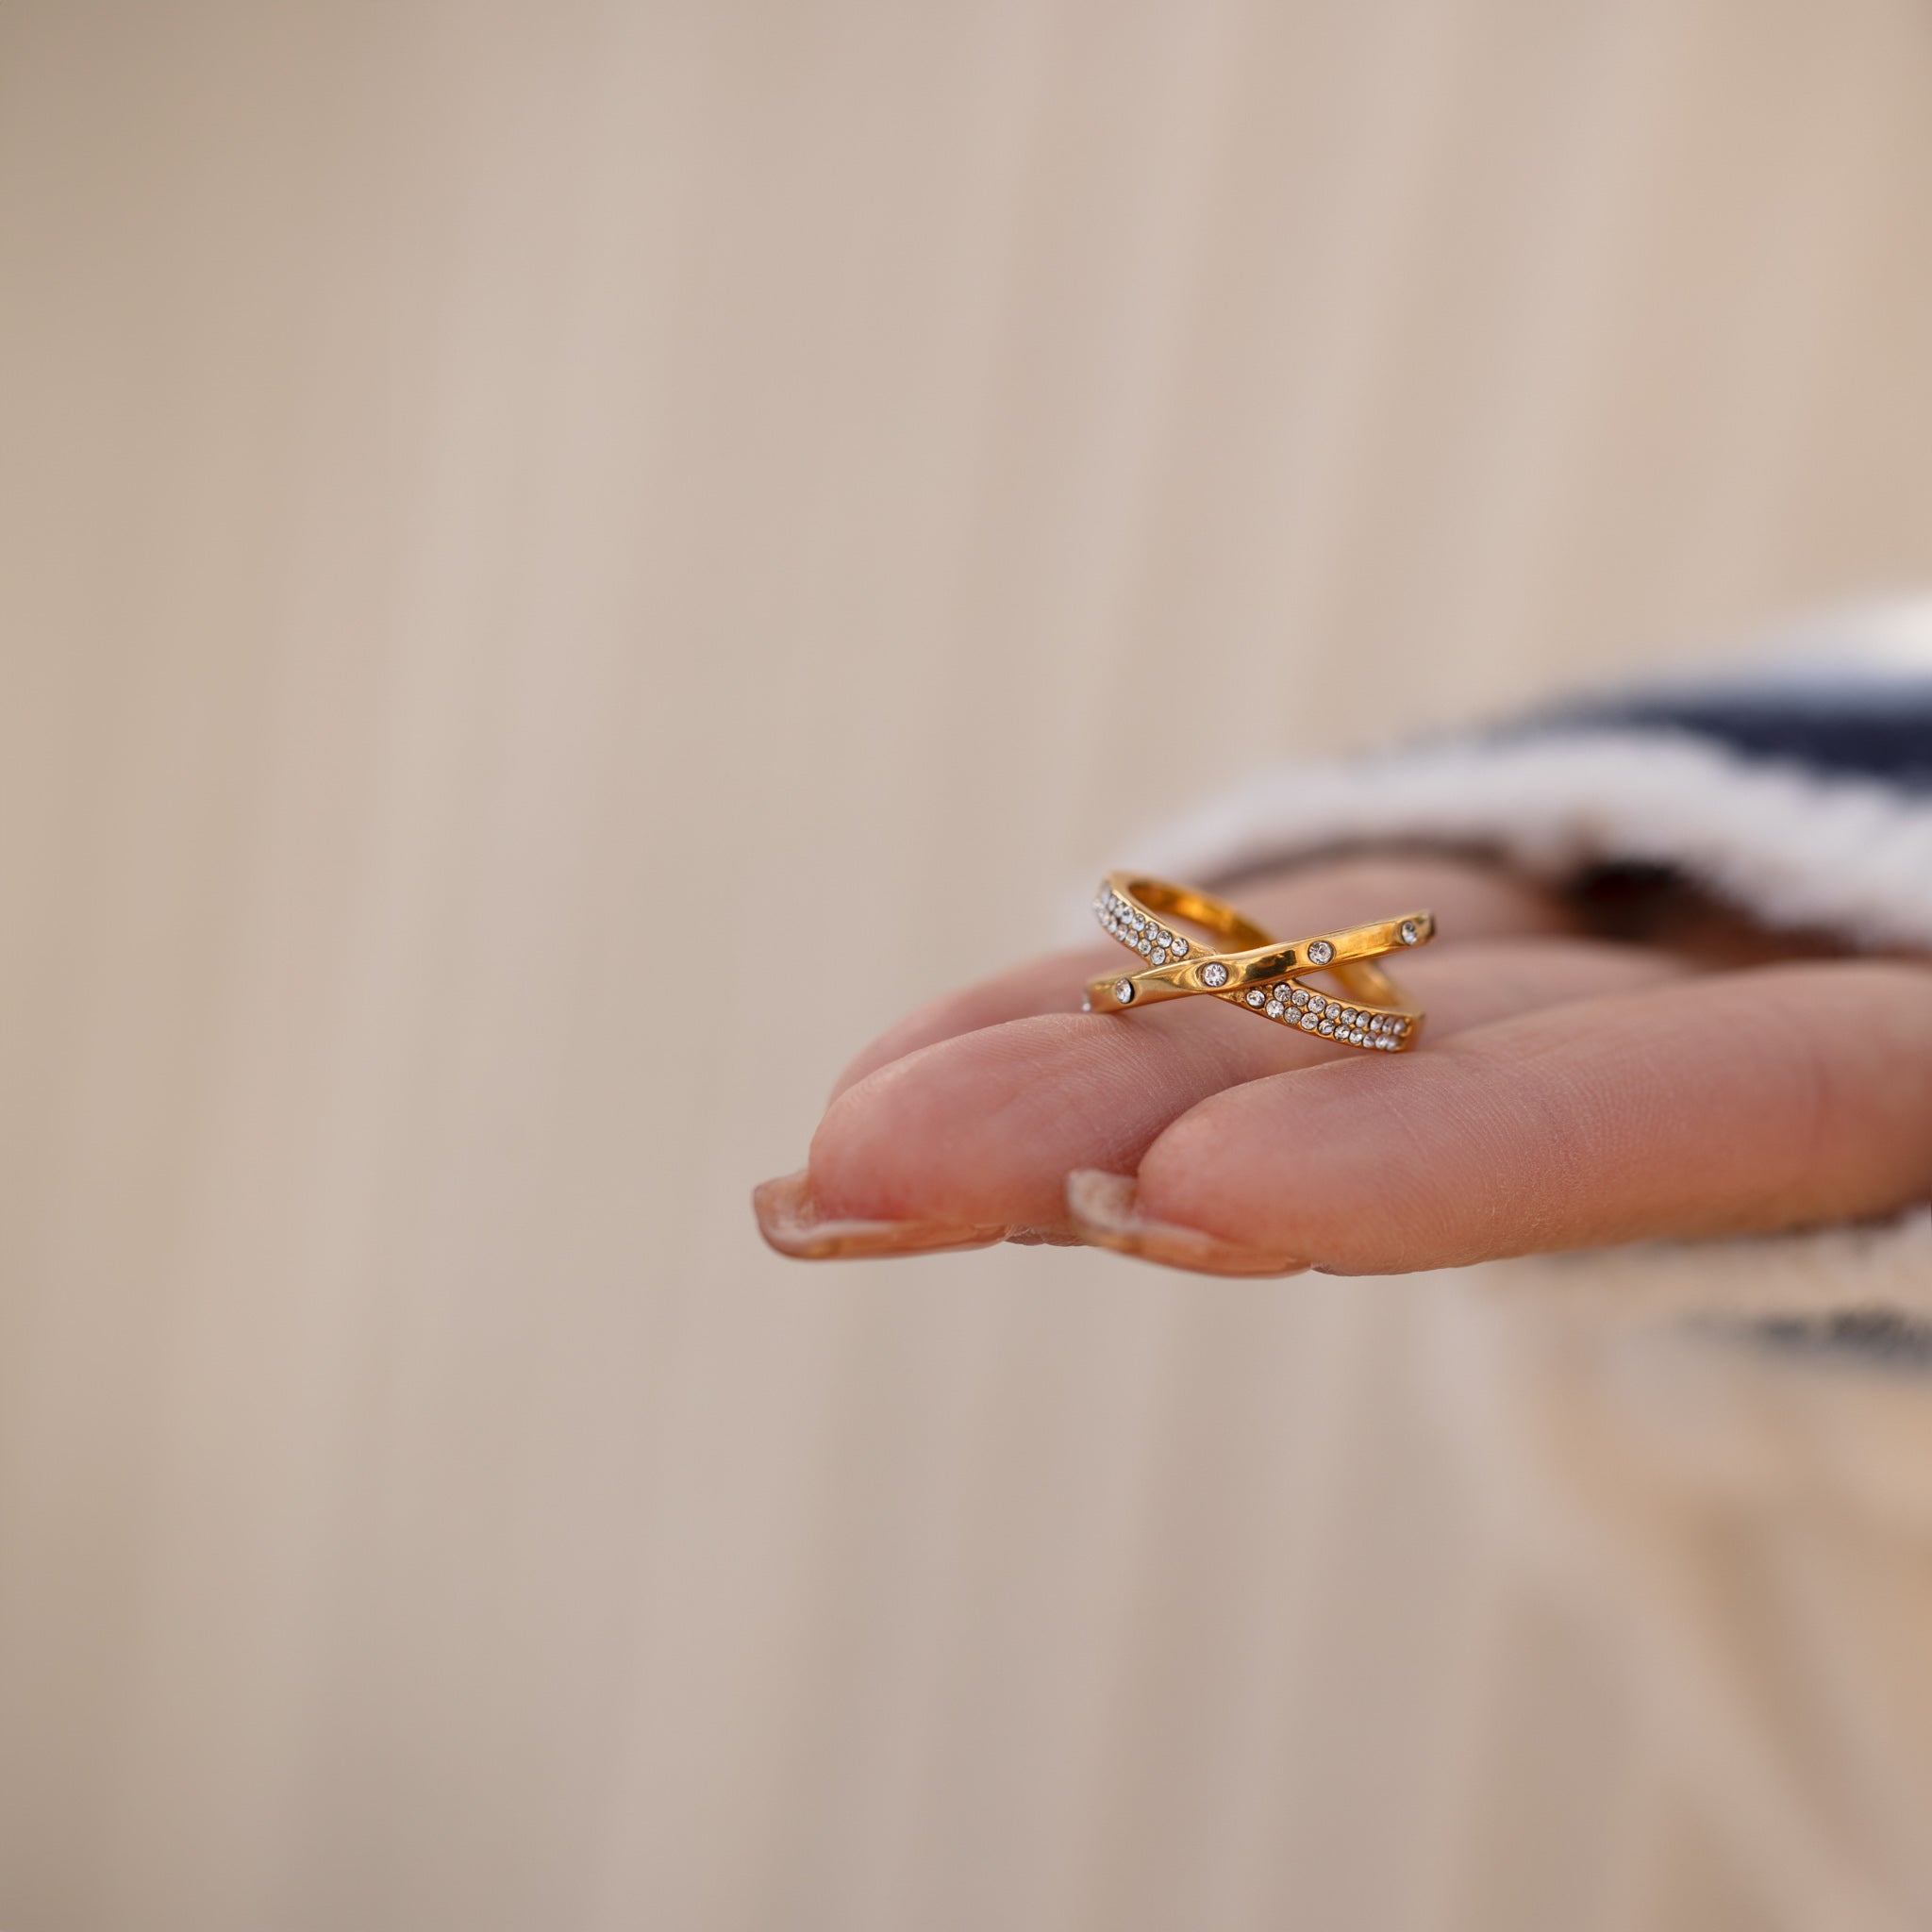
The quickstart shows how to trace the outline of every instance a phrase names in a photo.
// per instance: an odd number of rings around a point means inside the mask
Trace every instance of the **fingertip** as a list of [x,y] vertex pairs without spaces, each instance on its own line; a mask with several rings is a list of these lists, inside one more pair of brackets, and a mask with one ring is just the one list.
[[1280,1276],[1306,1271],[1307,1263],[1293,1257],[1231,1242],[1195,1227],[1161,1221],[1141,1211],[1137,1178],[1098,1170],[1076,1170],[1067,1176],[1065,1198],[1069,1224],[1084,1243],[1188,1272],[1232,1277]]
[[983,1225],[925,1219],[874,1219],[827,1215],[815,1196],[808,1169],[762,1182],[753,1190],[753,1209],[761,1236],[774,1250],[791,1258],[809,1260],[900,1257],[970,1249],[994,1244],[1008,1236],[1006,1225]]

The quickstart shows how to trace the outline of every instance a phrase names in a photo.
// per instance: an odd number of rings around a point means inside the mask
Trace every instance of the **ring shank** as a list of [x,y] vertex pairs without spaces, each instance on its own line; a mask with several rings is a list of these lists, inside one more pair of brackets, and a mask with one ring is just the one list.
[[1121,891],[1149,911],[1187,922],[1227,942],[1226,950],[1245,951],[1274,944],[1274,935],[1251,921],[1226,902],[1206,892],[1155,878],[1133,875],[1117,875]]

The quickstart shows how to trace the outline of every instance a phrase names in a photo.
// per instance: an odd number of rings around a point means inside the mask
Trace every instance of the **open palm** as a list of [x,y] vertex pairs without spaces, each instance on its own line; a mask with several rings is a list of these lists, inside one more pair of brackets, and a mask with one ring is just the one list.
[[1227,894],[1277,933],[1321,932],[1415,906],[1434,908],[1441,939],[1403,963],[1404,987],[1429,1014],[1426,1041],[1413,1054],[1368,1057],[1196,997],[1124,1014],[1081,1014],[1082,984],[1120,959],[1109,944],[1041,958],[931,1005],[884,1034],[842,1075],[799,1174],[763,1184],[754,1199],[771,1244],[800,1258],[931,1252],[1006,1240],[1086,1242],[1202,1272],[1385,1274],[1643,1239],[1774,1229],[1878,1215],[1932,1193],[1932,974],[1917,959],[1834,958],[1728,930],[1721,921],[1664,921],[1641,942],[1593,936],[1574,909],[1487,866],[1441,857],[1353,858],[1243,880]]

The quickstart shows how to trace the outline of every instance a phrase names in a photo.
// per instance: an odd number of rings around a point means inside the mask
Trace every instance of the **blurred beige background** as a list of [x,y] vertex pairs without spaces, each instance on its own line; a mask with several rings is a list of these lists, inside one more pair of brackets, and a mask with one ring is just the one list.
[[1062,1252],[802,1271],[758,1245],[745,1191],[797,1160],[841,1058],[908,1003],[1044,942],[1139,828],[1266,757],[1362,747],[1670,658],[1823,601],[1932,578],[1932,15],[1916,0],[1391,0],[1367,4],[546,0],[148,7],[27,2],[0,15],[0,1921],[10,1932],[1002,1927],[1765,1924],[1830,1862],[1740,1877],[1722,1832],[1673,1809],[1670,1737],[1640,1724],[1565,1593],[1521,1577],[1492,1471],[1463,1454],[1453,1285],[1206,1284]]

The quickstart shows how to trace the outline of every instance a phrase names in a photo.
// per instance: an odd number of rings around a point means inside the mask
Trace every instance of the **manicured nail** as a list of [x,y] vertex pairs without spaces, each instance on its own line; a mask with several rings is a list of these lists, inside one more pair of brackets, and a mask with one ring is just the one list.
[[768,1244],[783,1255],[801,1259],[883,1257],[971,1249],[998,1243],[1008,1232],[1004,1225],[975,1225],[927,1220],[900,1221],[842,1219],[822,1215],[812,1196],[808,1169],[760,1183],[753,1191],[753,1205],[760,1231]]
[[1266,1253],[1232,1243],[1199,1230],[1146,1219],[1138,1210],[1136,1179],[1093,1169],[1070,1173],[1066,1185],[1067,1210],[1073,1227],[1087,1243],[1173,1267],[1223,1276],[1268,1276],[1305,1272],[1309,1264],[1298,1258]]

